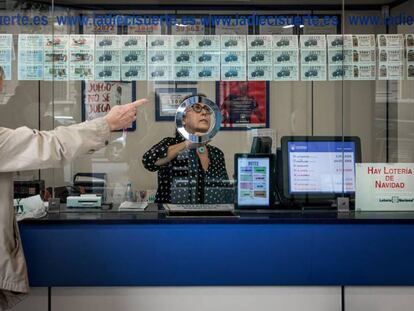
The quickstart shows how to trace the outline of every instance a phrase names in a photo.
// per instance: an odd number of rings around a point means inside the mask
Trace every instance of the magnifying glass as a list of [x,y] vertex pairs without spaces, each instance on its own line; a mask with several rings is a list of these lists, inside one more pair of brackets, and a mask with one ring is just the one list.
[[[193,143],[200,144],[205,144],[213,138],[217,133],[220,130],[222,117],[218,106],[214,102],[207,98],[203,96],[194,95],[185,99],[180,105],[177,109],[175,118],[176,126],[177,130],[183,138]],[[213,124],[207,132],[201,135],[197,135],[189,132],[184,125],[183,119],[186,113],[187,109],[191,108],[194,104],[202,104],[208,107],[212,111],[211,117]]]

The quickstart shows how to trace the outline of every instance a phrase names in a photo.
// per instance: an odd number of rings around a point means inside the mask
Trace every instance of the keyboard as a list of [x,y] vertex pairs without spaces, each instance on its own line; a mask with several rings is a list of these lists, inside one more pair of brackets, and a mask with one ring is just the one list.
[[179,214],[188,215],[193,214],[197,215],[220,214],[232,215],[234,210],[234,204],[164,204],[164,208],[171,214]]
[[232,204],[165,204],[164,207],[169,210],[172,211],[233,211],[234,209],[234,205]]

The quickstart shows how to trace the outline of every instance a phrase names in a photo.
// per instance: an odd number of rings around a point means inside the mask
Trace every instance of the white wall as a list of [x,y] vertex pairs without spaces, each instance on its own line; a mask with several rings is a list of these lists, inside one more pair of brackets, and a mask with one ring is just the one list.
[[[295,311],[299,310],[316,311],[341,311],[341,287],[280,287],[270,286],[264,287],[258,286],[256,287],[117,287],[56,288],[52,288],[52,311],[87,311],[91,310],[110,311],[134,311],[138,310],[153,311],[194,311],[213,310],[217,311],[272,310]],[[414,287],[345,287],[345,310],[352,311],[411,311],[414,304]],[[16,311],[48,311],[47,288],[32,288],[29,297],[11,310]]]
[[[195,310],[199,311],[210,310],[220,311],[275,310],[294,311],[298,310],[319,311],[340,311],[340,289],[336,287],[126,287],[120,288],[52,288],[52,310],[67,311],[88,311],[92,309],[104,311],[114,310],[121,311],[137,310],[156,311],[180,311]],[[47,310],[47,302],[44,298],[45,289],[35,290],[35,292],[26,300],[12,310],[17,311],[40,311]],[[38,294],[43,294],[41,300]]]

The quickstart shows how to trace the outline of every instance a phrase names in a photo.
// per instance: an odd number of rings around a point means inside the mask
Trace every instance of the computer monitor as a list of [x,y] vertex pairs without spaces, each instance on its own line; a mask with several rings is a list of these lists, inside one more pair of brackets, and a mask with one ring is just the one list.
[[236,191],[236,208],[270,208],[274,202],[274,165],[275,161],[274,154],[235,154]]
[[287,198],[302,201],[332,199],[343,195],[353,197],[355,193],[355,180],[356,176],[355,171],[356,163],[361,161],[361,146],[359,137],[323,136],[284,136],[281,140],[283,168],[283,184],[284,196]]

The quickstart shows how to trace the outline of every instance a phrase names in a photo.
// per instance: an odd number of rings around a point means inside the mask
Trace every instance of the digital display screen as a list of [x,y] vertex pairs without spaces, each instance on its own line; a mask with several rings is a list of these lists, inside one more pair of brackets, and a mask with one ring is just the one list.
[[268,206],[270,202],[270,188],[269,184],[270,172],[270,158],[251,157],[247,158],[239,157],[237,165],[237,177],[238,183],[237,200],[239,206]]
[[288,142],[288,163],[289,185],[289,193],[293,194],[316,193],[350,193],[355,192],[355,175],[356,149],[355,142],[329,141],[295,141],[293,142]]

